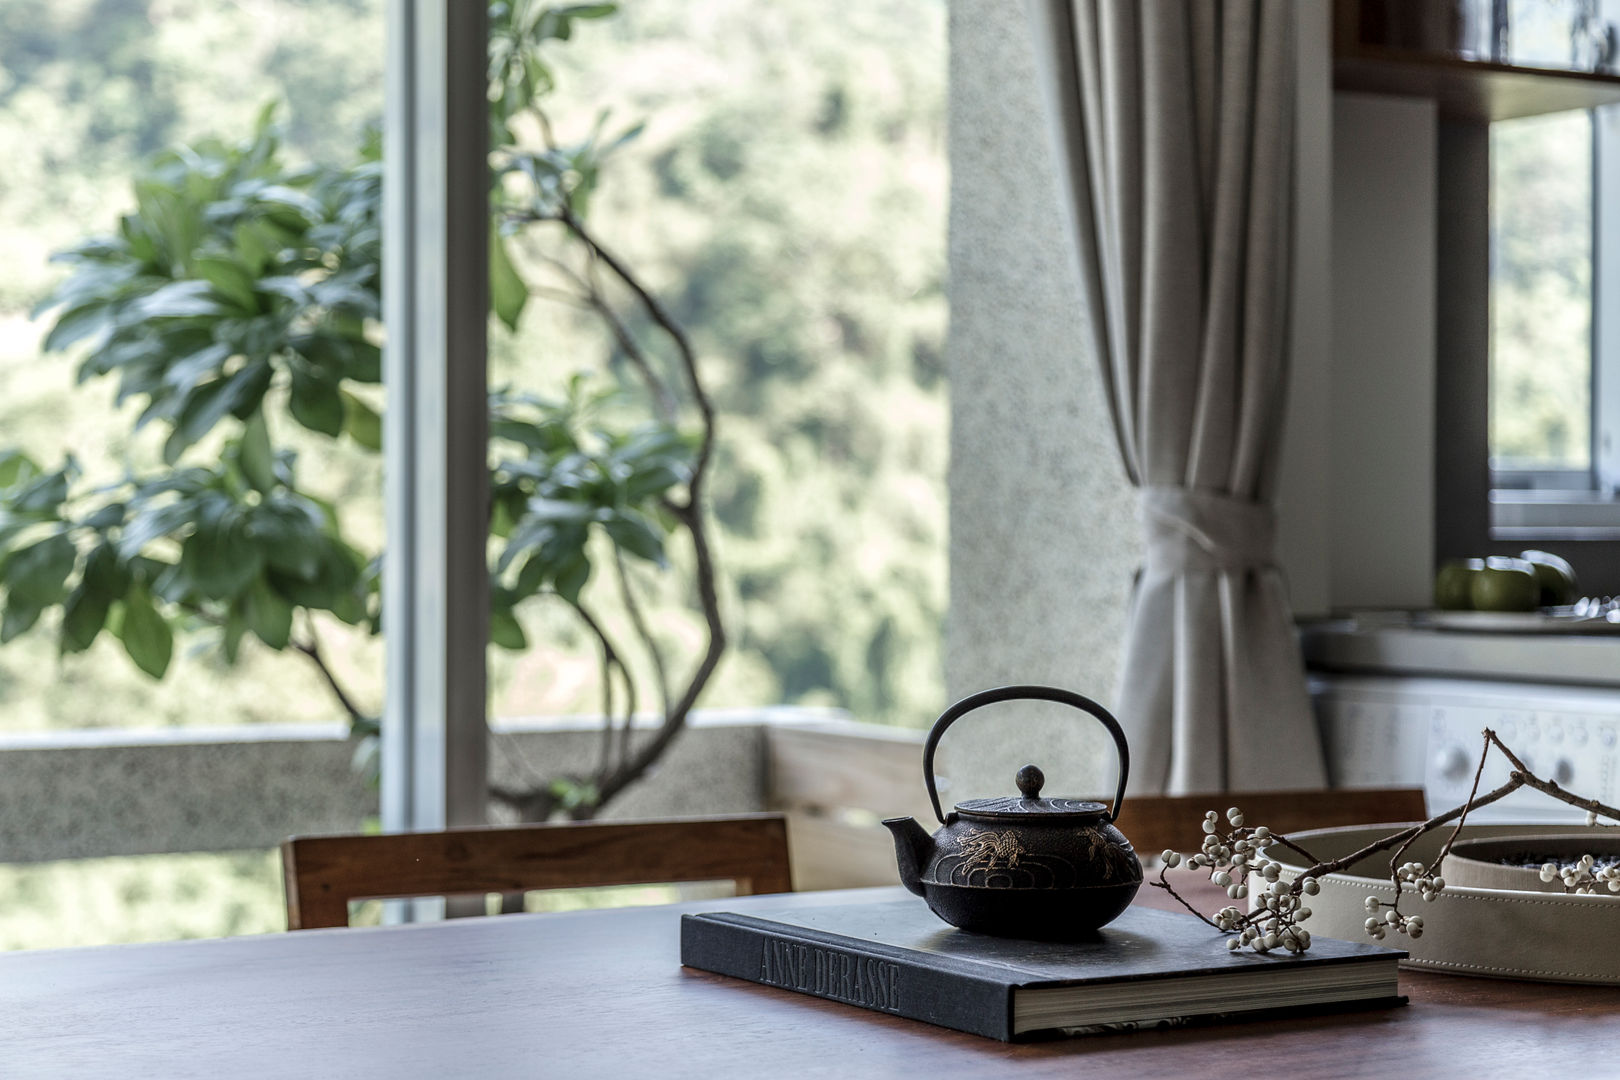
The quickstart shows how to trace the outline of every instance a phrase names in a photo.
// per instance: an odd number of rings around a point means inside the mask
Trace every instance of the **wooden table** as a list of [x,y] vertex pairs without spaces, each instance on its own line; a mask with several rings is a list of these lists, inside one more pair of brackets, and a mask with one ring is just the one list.
[[783,991],[681,969],[676,926],[682,910],[769,909],[885,897],[898,889],[746,898],[653,908],[503,917],[394,928],[326,930],[234,939],[0,955],[0,1077],[377,1077],[1004,1077],[1438,1077],[1527,1076],[1556,1070],[1605,1075],[1620,1037],[1620,989],[1530,984],[1428,974],[1402,974],[1406,1009],[1013,1046]]

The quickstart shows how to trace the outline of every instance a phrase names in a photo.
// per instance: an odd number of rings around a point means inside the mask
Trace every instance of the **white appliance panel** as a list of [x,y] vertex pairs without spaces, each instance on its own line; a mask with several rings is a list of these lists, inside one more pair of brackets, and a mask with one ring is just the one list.
[[[1471,680],[1327,675],[1313,674],[1310,688],[1329,761],[1330,781],[1337,787],[1423,786],[1431,814],[1440,812],[1466,801],[1483,748],[1482,730],[1490,726],[1532,771],[1574,792],[1616,805],[1620,780],[1620,694],[1613,690]],[[1582,823],[1584,812],[1525,787],[1469,816],[1478,822]],[[1487,792],[1505,782],[1511,765],[1494,749],[1487,759],[1478,790]]]

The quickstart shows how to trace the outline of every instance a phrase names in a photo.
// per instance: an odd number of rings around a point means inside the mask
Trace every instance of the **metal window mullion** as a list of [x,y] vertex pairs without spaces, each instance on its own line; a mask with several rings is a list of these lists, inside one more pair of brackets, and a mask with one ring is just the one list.
[[385,385],[385,497],[388,544],[383,573],[387,678],[382,740],[382,808],[384,828],[391,831],[434,829],[486,820],[487,734],[484,652],[488,626],[487,537],[487,118],[485,96],[487,37],[485,5],[454,0],[389,0],[384,207]]
[[1598,490],[1613,494],[1620,490],[1620,319],[1613,316],[1620,311],[1620,105],[1593,109],[1593,138],[1592,363],[1591,367],[1593,480]]

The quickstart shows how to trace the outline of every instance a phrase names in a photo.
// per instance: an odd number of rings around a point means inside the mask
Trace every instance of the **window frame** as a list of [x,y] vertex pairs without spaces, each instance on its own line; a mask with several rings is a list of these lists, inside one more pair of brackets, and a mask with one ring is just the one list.
[[[1562,555],[1579,569],[1583,589],[1590,595],[1620,594],[1620,534],[1577,532],[1542,519],[1493,532],[1491,521],[1493,479],[1490,467],[1489,419],[1490,265],[1490,125],[1483,119],[1441,116],[1437,135],[1436,216],[1435,437],[1433,467],[1435,510],[1432,553],[1435,566],[1448,559],[1514,554],[1531,547]],[[1593,276],[1599,308],[1620,294],[1620,274],[1602,275],[1600,265]],[[1619,328],[1612,320],[1598,323],[1604,349]],[[1598,394],[1620,393],[1619,377],[1604,380]],[[1603,219],[1620,231],[1620,213]],[[1514,488],[1496,487],[1499,498],[1511,497]],[[1604,156],[1620,147],[1619,141],[1604,146]],[[1605,171],[1620,183],[1620,167]],[[1608,263],[1620,267],[1620,255]]]
[[[1620,298],[1620,172],[1620,105],[1590,110],[1592,154],[1590,367],[1589,467],[1582,469],[1548,469],[1513,460],[1490,459],[1488,528],[1491,540],[1527,542],[1620,540],[1620,396],[1620,320],[1611,315]],[[1605,197],[1611,187],[1615,196]]]
[[487,417],[488,229],[487,8],[481,0],[389,0],[387,9],[384,218],[385,345],[384,496],[388,551],[384,566],[386,696],[381,738],[381,812],[385,831],[419,831],[487,822],[487,724],[486,651],[489,627]]

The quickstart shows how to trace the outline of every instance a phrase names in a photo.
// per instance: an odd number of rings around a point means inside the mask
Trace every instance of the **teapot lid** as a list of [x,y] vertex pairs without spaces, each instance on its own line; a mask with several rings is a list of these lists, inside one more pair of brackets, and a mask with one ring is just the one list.
[[1016,775],[1016,783],[1021,793],[1021,797],[980,798],[957,803],[954,809],[959,815],[974,818],[1025,818],[1036,816],[1048,819],[1060,818],[1077,822],[1087,819],[1107,817],[1108,807],[1100,802],[1063,798],[1040,798],[1040,790],[1044,782],[1044,774],[1037,766],[1030,764],[1022,767]]

